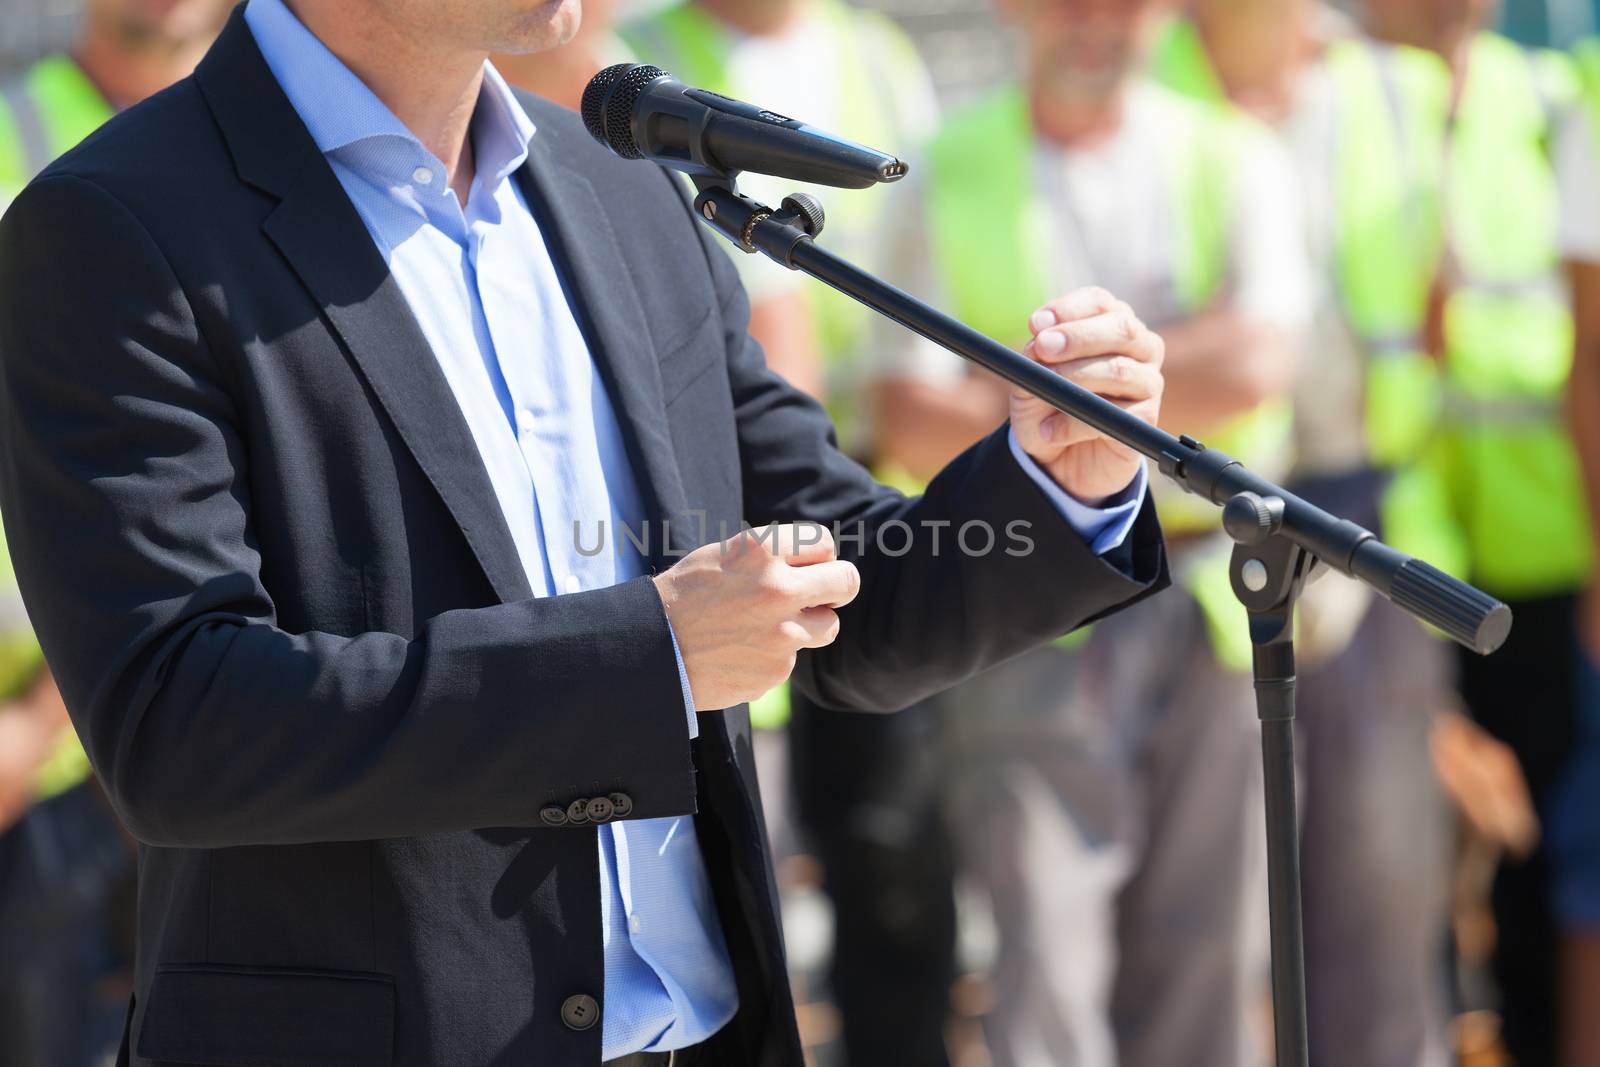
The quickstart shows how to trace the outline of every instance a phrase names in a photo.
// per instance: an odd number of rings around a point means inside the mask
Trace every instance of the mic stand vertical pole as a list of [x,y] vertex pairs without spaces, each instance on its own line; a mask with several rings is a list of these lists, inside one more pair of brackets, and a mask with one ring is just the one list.
[[1224,511],[1225,527],[1236,542],[1230,562],[1230,579],[1234,593],[1246,609],[1253,652],[1253,679],[1261,732],[1268,871],[1269,912],[1276,1063],[1279,1067],[1308,1067],[1308,1035],[1295,774],[1294,733],[1296,674],[1293,641],[1295,603],[1316,560],[1308,553],[1275,532],[1283,513],[1283,501],[1244,493],[1230,501]]

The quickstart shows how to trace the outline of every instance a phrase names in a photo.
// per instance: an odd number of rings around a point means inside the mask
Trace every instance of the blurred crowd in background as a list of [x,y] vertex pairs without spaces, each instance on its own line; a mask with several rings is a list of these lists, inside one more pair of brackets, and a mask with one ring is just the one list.
[[[1330,578],[1308,589],[1299,621],[1301,816],[1312,1062],[1320,1067],[1416,1067],[1447,1063],[1600,1066],[1600,594],[1590,593],[1600,490],[1600,5],[1584,0],[1005,0],[692,0],[667,5],[585,0],[581,36],[555,53],[495,59],[510,81],[574,108],[590,75],[632,59],[900,155],[913,165],[906,181],[861,192],[814,190],[828,209],[824,244],[1008,344],[1027,340],[1029,313],[1051,295],[1100,284],[1167,339],[1165,427],[1191,434],[1512,604],[1517,622],[1507,648],[1488,660],[1460,653],[1352,583]],[[834,713],[777,689],[753,709],[803,1035],[818,1066],[1244,1067],[1270,1062],[1265,872],[1258,734],[1243,613],[1231,596],[1216,512],[1153,483],[1176,575],[1174,590],[891,717]],[[73,1067],[113,1060],[127,1003],[135,854],[88,771],[0,554],[0,1063]],[[1004,385],[774,263],[732,251],[752,298],[752,326],[773,368],[829,406],[845,449],[910,493],[1005,416]],[[111,115],[188,73],[229,11],[225,0],[0,0],[0,202]],[[741,191],[775,203],[795,187],[748,176]]]

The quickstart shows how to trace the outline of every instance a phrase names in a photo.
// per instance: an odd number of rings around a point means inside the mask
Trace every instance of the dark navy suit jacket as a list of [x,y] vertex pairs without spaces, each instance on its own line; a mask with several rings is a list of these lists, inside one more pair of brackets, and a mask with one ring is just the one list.
[[[660,599],[647,578],[579,594],[533,600],[470,433],[394,279],[236,14],[194,77],[119,116],[34,181],[0,222],[0,502],[25,601],[96,771],[141,849],[137,972],[126,1054],[131,1063],[596,1065],[601,1027],[574,1028],[562,1004],[603,990],[595,828],[544,825],[540,809],[602,794],[626,793],[633,818],[695,814],[742,993],[731,1041],[740,1064],[800,1063],[744,707],[703,715],[700,739],[688,742],[671,639]],[[1002,431],[962,455],[916,500],[888,491],[838,451],[824,411],[769,372],[746,330],[747,302],[724,252],[696,222],[672,175],[606,154],[567,111],[527,98],[539,131],[521,175],[616,406],[653,517],[672,524],[651,546],[655,569],[741,520],[863,523],[866,545],[846,545],[864,578],[834,646],[801,656],[794,682],[823,705],[852,711],[896,709],[1160,587],[1166,578],[1158,528],[1147,507],[1122,549],[1097,559],[1015,464]],[[953,551],[951,531],[972,520],[1029,523],[1030,554]],[[895,519],[947,521],[942,552],[893,532],[880,550],[870,532]]]

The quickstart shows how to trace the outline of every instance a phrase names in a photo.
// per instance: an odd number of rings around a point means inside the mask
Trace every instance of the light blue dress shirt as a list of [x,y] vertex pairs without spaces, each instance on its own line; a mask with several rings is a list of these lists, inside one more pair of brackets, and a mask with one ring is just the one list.
[[[349,196],[406,298],[470,429],[536,597],[607,587],[643,574],[646,561],[636,552],[591,552],[596,517],[606,517],[608,530],[642,528],[644,506],[615,413],[531,210],[511,176],[525,161],[534,126],[494,68],[488,66],[471,127],[476,172],[464,209],[449,184],[444,166],[357,77],[313,35],[280,0],[250,0],[245,16],[267,63]],[[603,1058],[686,1047],[711,1036],[732,1018],[738,1007],[736,987],[692,817],[614,822],[597,827],[604,945]],[[1118,506],[1089,509],[1063,492],[1019,449],[1013,436],[1012,447],[1023,467],[1097,553],[1121,544],[1133,522],[1144,493],[1143,473]],[[694,706],[681,656],[678,663],[690,737],[698,735]],[[577,526],[583,524],[590,552],[579,551]]]

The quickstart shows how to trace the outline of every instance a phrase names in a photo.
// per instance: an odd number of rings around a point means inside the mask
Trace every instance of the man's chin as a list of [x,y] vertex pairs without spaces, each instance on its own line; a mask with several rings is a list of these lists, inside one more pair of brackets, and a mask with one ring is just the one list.
[[576,35],[581,24],[582,10],[581,0],[542,0],[518,14],[518,24],[505,43],[494,50],[498,52],[513,54],[531,54],[550,50],[568,42]]

